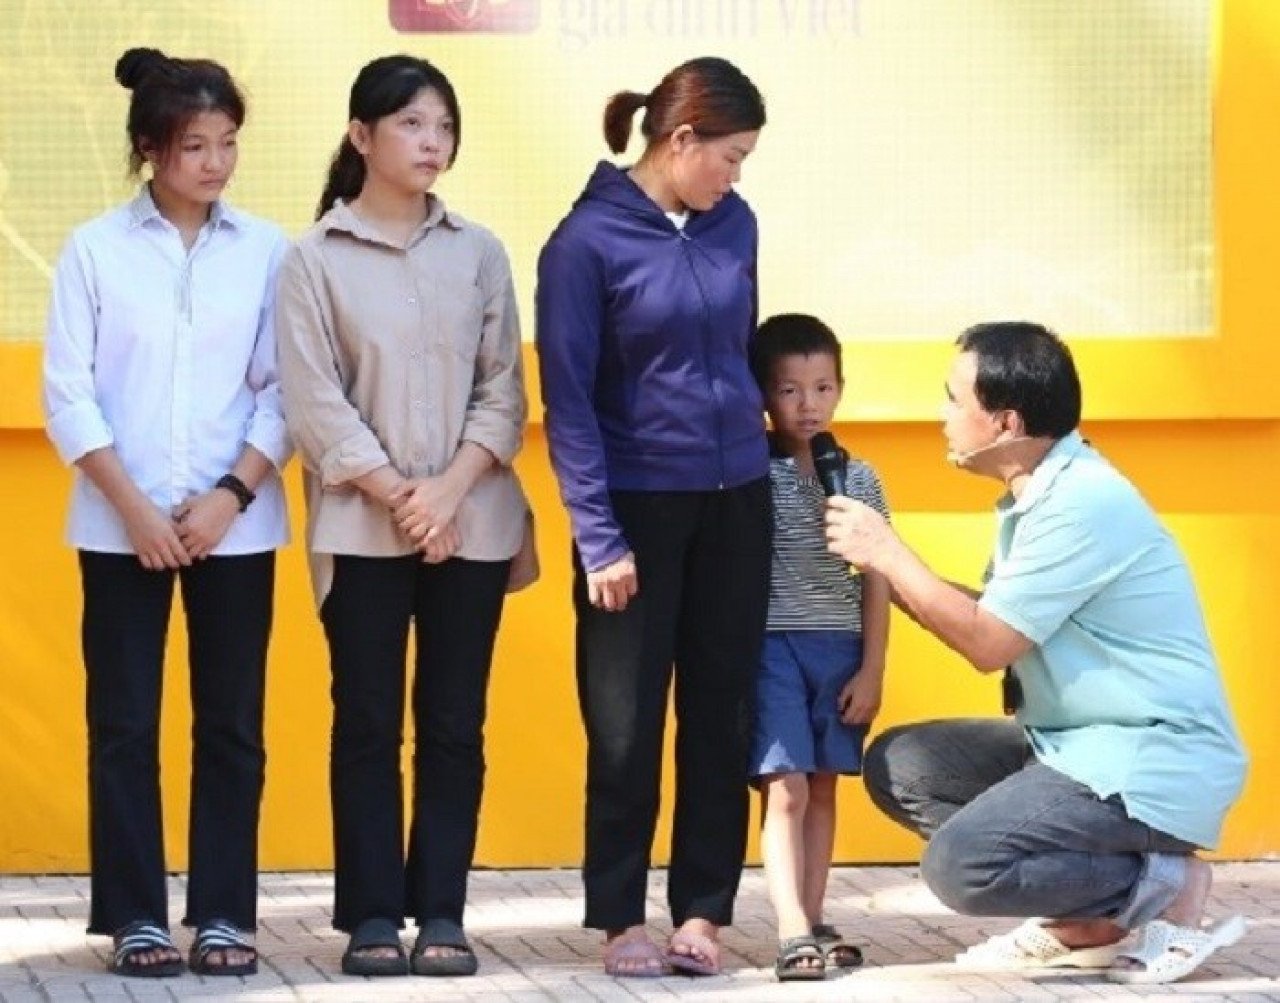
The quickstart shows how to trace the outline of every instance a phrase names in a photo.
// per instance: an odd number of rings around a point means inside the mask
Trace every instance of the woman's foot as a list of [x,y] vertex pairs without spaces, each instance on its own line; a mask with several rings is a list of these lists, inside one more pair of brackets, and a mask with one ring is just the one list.
[[617,977],[636,978],[649,978],[662,976],[668,973],[667,965],[658,947],[649,937],[643,924],[631,927],[607,932],[604,954],[604,967],[607,974]]
[[213,920],[199,925],[188,962],[190,970],[195,974],[213,976],[244,976],[257,974],[258,956],[249,934],[227,920]]
[[671,935],[666,952],[666,960],[676,972],[689,975],[704,976],[720,974],[720,946],[718,940],[718,926],[705,919],[691,918],[684,923]]
[[149,978],[170,977],[178,975],[182,972],[182,957],[173,942],[168,930],[151,921],[139,920],[118,929],[113,936],[113,954],[110,966],[112,972],[121,976]]

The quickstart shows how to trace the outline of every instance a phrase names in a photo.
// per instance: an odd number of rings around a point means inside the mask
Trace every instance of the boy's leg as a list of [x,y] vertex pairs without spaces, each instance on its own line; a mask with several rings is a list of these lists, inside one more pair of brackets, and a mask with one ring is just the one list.
[[780,940],[810,934],[812,921],[806,910],[804,895],[808,866],[806,840],[806,810],[809,803],[809,781],[804,773],[784,773],[761,778],[761,803],[762,813],[761,850],[768,891],[775,911]]
[[833,851],[836,814],[835,798],[837,775],[833,773],[815,773],[808,778],[808,804],[803,820],[803,855],[804,865],[802,885],[803,908],[810,928],[823,922],[823,907]]

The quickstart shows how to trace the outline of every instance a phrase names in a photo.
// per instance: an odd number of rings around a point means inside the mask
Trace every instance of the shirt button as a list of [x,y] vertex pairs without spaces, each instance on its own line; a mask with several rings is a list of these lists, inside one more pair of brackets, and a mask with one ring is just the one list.
[[420,399],[413,400],[413,405],[416,407],[421,408],[424,402]]
[[410,305],[414,305],[417,301],[415,297],[408,297],[406,302]]

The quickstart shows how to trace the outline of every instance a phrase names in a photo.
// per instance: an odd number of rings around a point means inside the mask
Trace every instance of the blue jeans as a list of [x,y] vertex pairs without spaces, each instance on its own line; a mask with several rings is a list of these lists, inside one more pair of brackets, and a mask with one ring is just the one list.
[[929,840],[921,865],[922,879],[940,900],[961,914],[996,916],[1038,916],[1075,919],[1106,918],[1127,930],[1145,924],[1169,907],[1183,884],[1187,857],[1196,847],[1130,817],[1118,796],[1101,799],[1087,787],[1036,760],[1020,727],[1010,721],[970,719],[928,722],[891,729],[873,741],[864,758],[864,783],[873,802],[891,818]]

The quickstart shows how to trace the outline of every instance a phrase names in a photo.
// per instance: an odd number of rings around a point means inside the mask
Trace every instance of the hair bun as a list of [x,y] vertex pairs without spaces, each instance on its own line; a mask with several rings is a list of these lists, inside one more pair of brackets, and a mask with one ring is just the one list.
[[115,77],[121,85],[131,90],[136,88],[146,77],[166,66],[171,61],[159,49],[138,47],[129,49],[119,58],[115,67]]

